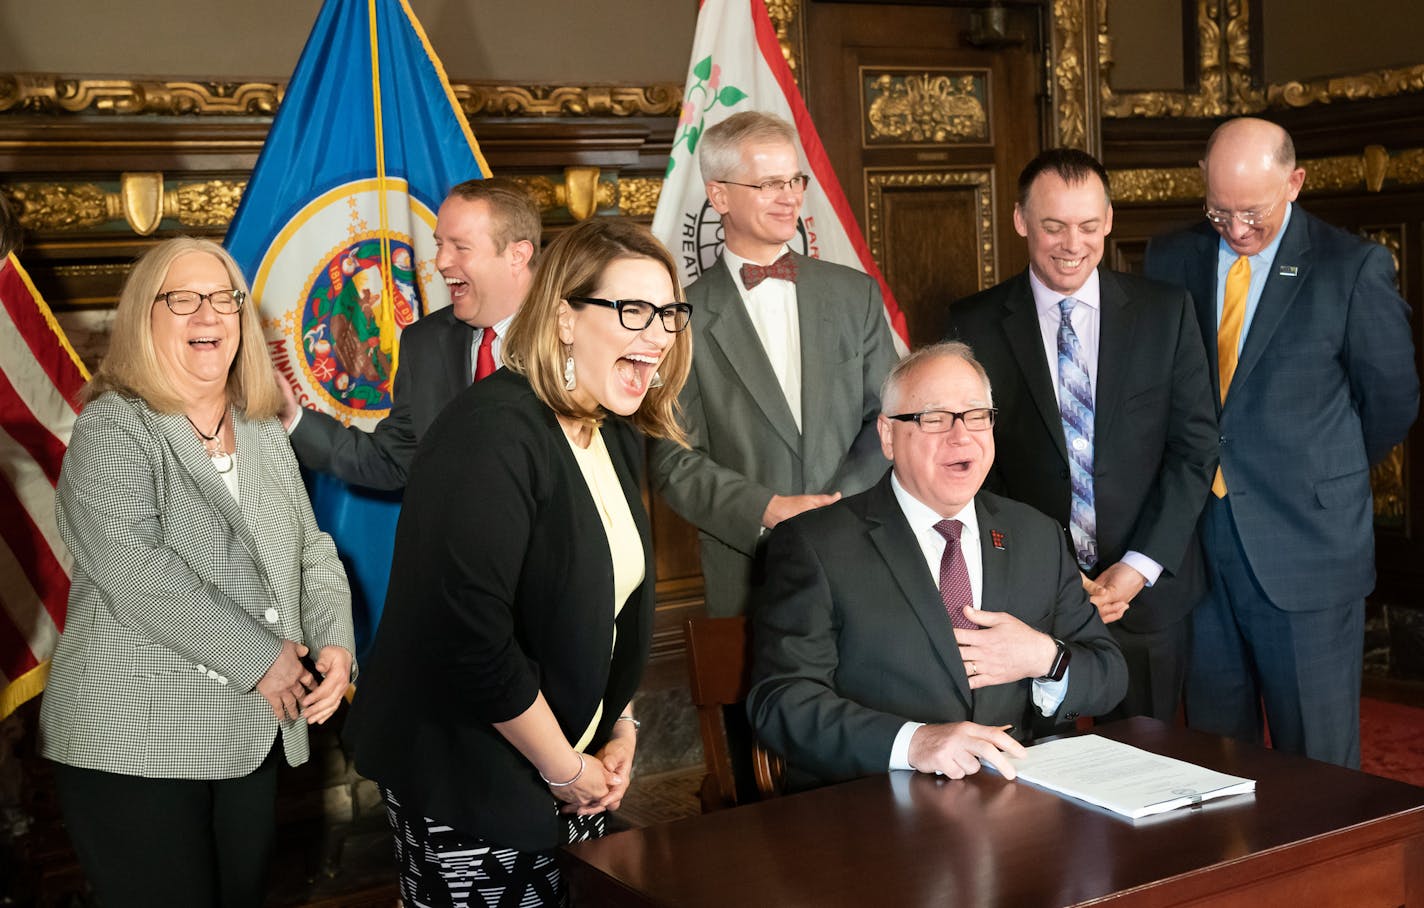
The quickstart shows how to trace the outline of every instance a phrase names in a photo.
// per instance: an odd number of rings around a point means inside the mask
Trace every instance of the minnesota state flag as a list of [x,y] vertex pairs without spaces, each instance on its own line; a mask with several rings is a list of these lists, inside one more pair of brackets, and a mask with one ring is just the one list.
[[[401,330],[423,314],[450,304],[434,260],[435,211],[452,185],[490,172],[425,34],[405,0],[326,0],[304,48],[225,242],[245,273],[262,316],[274,364],[298,388],[299,401],[369,430],[389,412]],[[400,496],[349,487],[331,475],[310,476],[313,503],[319,523],[335,540],[353,582],[359,651],[372,640],[387,587]]]

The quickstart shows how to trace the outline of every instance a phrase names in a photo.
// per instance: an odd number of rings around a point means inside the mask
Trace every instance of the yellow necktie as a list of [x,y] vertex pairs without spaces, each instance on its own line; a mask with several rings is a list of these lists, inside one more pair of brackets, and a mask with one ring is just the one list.
[[[1241,255],[1229,270],[1225,284],[1222,313],[1218,330],[1218,360],[1220,396],[1224,404],[1238,361],[1238,351],[1244,319],[1251,276],[1249,258]],[[1211,489],[1219,499],[1228,493],[1221,468],[1217,468]]]

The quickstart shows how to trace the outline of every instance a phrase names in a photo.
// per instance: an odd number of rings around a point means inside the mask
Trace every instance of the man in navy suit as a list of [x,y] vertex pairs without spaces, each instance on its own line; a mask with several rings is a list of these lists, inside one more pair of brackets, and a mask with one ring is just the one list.
[[1193,647],[1185,690],[1189,725],[1255,742],[1262,737],[1261,703],[1275,747],[1330,762],[1358,768],[1364,600],[1375,584],[1370,467],[1404,439],[1417,413],[1419,392],[1408,307],[1397,290],[1394,265],[1386,249],[1329,226],[1293,204],[1305,180],[1288,133],[1267,121],[1242,117],[1222,124],[1210,138],[1202,165],[1208,223],[1155,241],[1147,249],[1146,273],[1189,289],[1198,309],[1220,423],[1220,464],[1200,527],[1211,589],[1193,616]]
[[[1066,528],[1094,602],[1127,659],[1130,680],[1127,697],[1108,717],[1148,715],[1171,722],[1179,709],[1189,641],[1189,614],[1206,589],[1196,529],[1216,462],[1217,430],[1193,300],[1183,289],[1099,267],[1113,215],[1106,171],[1094,157],[1078,149],[1054,148],[1039,154],[1021,173],[1014,225],[1027,242],[1031,267],[1019,275],[950,307],[950,332],[971,345],[992,379],[1001,414],[994,431],[1000,449],[988,487],[1039,509]],[[1074,354],[1082,356],[1084,404],[1070,412]]]

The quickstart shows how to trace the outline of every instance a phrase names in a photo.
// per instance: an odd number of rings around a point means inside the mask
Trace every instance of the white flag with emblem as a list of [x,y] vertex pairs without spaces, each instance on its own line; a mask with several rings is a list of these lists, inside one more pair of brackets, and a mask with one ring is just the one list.
[[676,257],[684,285],[693,281],[716,262],[722,247],[719,215],[708,203],[697,159],[697,145],[705,129],[738,112],[756,110],[774,114],[794,124],[800,138],[799,152],[813,178],[803,201],[798,234],[789,244],[794,252],[865,271],[880,284],[888,320],[902,354],[909,339],[906,322],[867,245],[829,161],[782,52],[763,0],[705,0],[699,14],[682,108],[652,230]]

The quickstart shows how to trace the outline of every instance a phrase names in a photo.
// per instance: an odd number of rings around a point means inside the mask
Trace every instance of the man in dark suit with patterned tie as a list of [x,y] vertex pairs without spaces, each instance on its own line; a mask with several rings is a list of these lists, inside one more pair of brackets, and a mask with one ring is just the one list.
[[1216,460],[1217,435],[1206,364],[1191,298],[1180,288],[1099,267],[1113,219],[1106,171],[1091,154],[1061,147],[1040,153],[1021,173],[1014,221],[1029,248],[1029,269],[949,308],[950,334],[971,345],[992,379],[1001,413],[995,432],[1001,453],[987,482],[990,488],[1038,508],[1064,526],[1095,603],[1127,660],[1130,681],[1126,698],[1109,716],[1149,715],[1172,722],[1179,707],[1189,644],[1189,613],[1206,589],[1196,528]]
[[1404,439],[1418,411],[1418,386],[1408,305],[1400,296],[1389,251],[1324,223],[1294,204],[1306,178],[1286,130],[1264,120],[1241,118],[1223,123],[1210,138],[1203,163],[1207,223],[1152,241],[1146,259],[1147,274],[1187,288],[1196,302],[1220,425],[1220,464],[1200,527],[1211,591],[1195,612],[1186,702],[1190,726],[1246,740],[1262,740],[1261,704],[1274,746],[1327,762],[1359,767],[1359,705],[1363,648],[1364,599],[1375,583],[1370,467]]
[[877,435],[893,467],[872,489],[781,523],[769,536],[766,582],[752,610],[754,656],[748,714],[762,742],[786,758],[788,787],[803,788],[893,769],[935,772],[958,778],[978,770],[981,759],[1013,779],[1006,756],[1020,756],[1031,713],[1063,720],[1105,711],[1121,700],[1127,682],[1123,658],[1082,587],[1078,570],[1056,522],[1027,506],[980,490],[995,457],[993,400],[988,378],[965,344],[948,343],[921,349],[895,366],[885,384]]
[[786,518],[869,487],[886,469],[874,436],[880,384],[896,356],[877,283],[863,273],[789,252],[786,244],[797,235],[801,203],[810,178],[801,169],[793,127],[773,115],[746,111],[710,127],[699,141],[699,161],[710,205],[719,213],[726,246],[719,260],[686,290],[693,307],[694,363],[681,398],[691,448],[658,444],[650,466],[658,490],[675,511],[699,528],[708,615],[744,613],[764,532]]
[[469,180],[454,187],[438,211],[435,235],[437,250],[435,264],[450,292],[451,305],[419,319],[401,332],[399,368],[392,389],[392,410],[371,432],[343,424],[326,413],[301,409],[287,381],[278,379],[288,398],[282,415],[296,456],[304,467],[330,473],[349,483],[379,490],[402,489],[420,438],[446,404],[473,381],[499,368],[501,339],[527,293],[540,245],[541,224],[539,211],[525,190],[506,180]]

